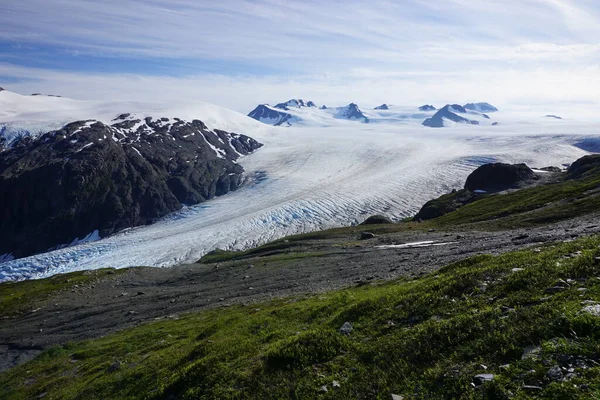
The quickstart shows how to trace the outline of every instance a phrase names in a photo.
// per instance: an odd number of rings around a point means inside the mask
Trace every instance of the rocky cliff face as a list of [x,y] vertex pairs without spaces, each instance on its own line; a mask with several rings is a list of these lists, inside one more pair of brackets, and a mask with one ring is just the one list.
[[195,204],[237,189],[241,183],[243,170],[235,161],[241,156],[251,153],[262,145],[250,137],[218,130],[211,131],[199,120],[188,122],[176,118],[140,119],[124,113],[108,125],[93,120],[76,122],[67,125],[60,130],[47,133],[37,139],[26,137],[13,144],[12,148],[0,153],[0,196],[2,203],[0,210],[0,254],[9,253],[18,258],[71,242],[76,238],[82,238],[97,230],[102,237],[125,228],[149,223],[187,204]]

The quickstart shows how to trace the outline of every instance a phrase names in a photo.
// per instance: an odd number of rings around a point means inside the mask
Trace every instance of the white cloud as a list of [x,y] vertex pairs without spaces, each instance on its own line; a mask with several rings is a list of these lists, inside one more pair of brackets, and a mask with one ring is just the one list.
[[[294,96],[302,96],[331,104],[350,101],[407,103],[457,101],[465,97],[505,103],[527,98],[548,101],[598,101],[600,46],[600,4],[595,0],[504,0],[500,2],[461,0],[347,1],[222,0],[218,2],[184,0],[55,0],[4,0],[0,11],[0,41],[20,45],[60,46],[78,56],[103,55],[119,58],[138,57],[150,63],[156,58],[169,59],[171,64],[201,65],[204,60],[220,63],[224,72],[215,75],[161,76],[89,73],[84,70],[73,72],[18,67],[20,61],[8,54],[0,68],[0,76],[27,79],[4,85],[22,92],[53,92],[80,98],[102,96],[136,98],[156,97],[173,98],[197,97],[245,112],[258,102],[273,102]],[[228,69],[230,64],[248,66],[245,76],[238,76]]]

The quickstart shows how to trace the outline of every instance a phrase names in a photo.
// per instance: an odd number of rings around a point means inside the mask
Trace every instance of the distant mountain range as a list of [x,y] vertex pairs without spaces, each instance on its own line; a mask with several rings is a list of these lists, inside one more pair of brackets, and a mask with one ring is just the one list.
[[495,112],[499,110],[488,103],[469,103],[463,106],[456,104],[449,104],[440,109],[431,117],[427,119],[421,124],[428,127],[439,128],[447,126],[451,124],[461,124],[478,125],[482,124],[495,125],[498,123],[492,122],[490,116],[484,113],[484,109],[487,112]]
[[269,125],[280,126],[290,126],[296,123],[302,122],[318,116],[347,120],[365,122],[369,122],[369,118],[361,111],[357,104],[351,103],[346,106],[333,108],[329,108],[325,106],[318,107],[313,101],[305,101],[301,99],[291,99],[285,102],[279,103],[274,106],[267,104],[263,104],[259,105],[247,115],[256,120]]
[[271,106],[267,104],[261,104],[251,111],[248,116],[265,124],[277,126],[291,126],[297,124],[310,124],[317,123],[326,124],[328,119],[332,118],[353,121],[383,123],[398,123],[419,118],[423,125],[429,127],[443,127],[452,123],[476,125],[495,125],[487,113],[492,113],[499,110],[487,102],[469,103],[464,105],[454,104],[449,104],[438,110],[435,106],[427,104],[417,108],[420,114],[415,113],[416,109],[401,108],[384,103],[375,107],[369,112],[364,113],[356,103],[351,103],[346,106],[333,108],[319,107],[312,101],[305,101],[301,99],[290,99],[290,100]]

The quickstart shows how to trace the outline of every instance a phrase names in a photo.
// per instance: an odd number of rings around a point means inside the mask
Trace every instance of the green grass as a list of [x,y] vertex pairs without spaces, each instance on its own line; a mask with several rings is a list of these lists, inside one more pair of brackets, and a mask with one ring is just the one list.
[[[486,255],[474,257],[445,267],[433,274],[412,280],[405,279],[317,295],[286,299],[253,305],[214,309],[169,320],[150,323],[95,340],[53,348],[34,360],[0,375],[0,399],[29,399],[46,393],[46,398],[115,399],[147,398],[220,399],[292,399],[335,398],[390,399],[393,392],[413,399],[518,399],[533,398],[556,399],[587,399],[600,397],[600,318],[581,313],[583,300],[600,300],[600,238],[595,237],[495,257]],[[576,369],[576,376],[566,382],[550,382],[545,373],[566,355],[584,360],[587,369]],[[495,374],[495,379],[477,388],[471,386],[473,376],[483,372]],[[569,280],[570,288],[555,294],[544,293],[560,279]],[[530,345],[541,346],[540,356],[521,360],[523,349]],[[345,321],[352,323],[354,330],[348,337],[338,332]],[[543,390],[531,391],[523,388],[524,384],[540,386]],[[325,394],[319,391],[324,384],[329,389]]]
[[9,316],[32,310],[37,305],[44,302],[52,295],[65,290],[70,290],[79,285],[91,284],[96,281],[106,276],[124,272],[127,270],[103,269],[98,270],[84,271],[56,275],[46,279],[32,280],[20,282],[8,282],[0,284],[0,316]]
[[546,223],[560,221],[600,210],[600,197],[597,190],[600,186],[600,173],[588,174],[580,179],[571,179],[503,194],[483,196],[479,199],[453,212],[440,217],[432,221],[437,226],[452,226],[460,224],[477,223],[484,221],[491,221],[500,228],[541,225]]

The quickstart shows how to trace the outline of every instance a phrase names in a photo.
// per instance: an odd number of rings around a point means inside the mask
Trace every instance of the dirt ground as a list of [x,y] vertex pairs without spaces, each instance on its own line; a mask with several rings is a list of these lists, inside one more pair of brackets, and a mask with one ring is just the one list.
[[[363,230],[359,226],[351,232],[326,239],[303,240],[292,252],[320,255],[295,259],[291,257],[255,258],[217,264],[193,264],[161,269],[147,268],[133,268],[122,274],[109,275],[98,282],[55,294],[30,312],[0,319],[0,372],[30,359],[51,346],[103,336],[113,332],[162,318],[175,318],[183,313],[236,304],[248,305],[258,301],[296,295],[317,293],[371,282],[425,274],[450,263],[477,254],[495,254],[554,241],[562,241],[598,233],[600,229],[599,215],[591,215],[538,228],[497,232],[467,231],[399,232],[379,235],[371,239],[359,241],[358,237]],[[433,241],[447,244],[425,247],[383,248],[377,247],[422,241]]]

